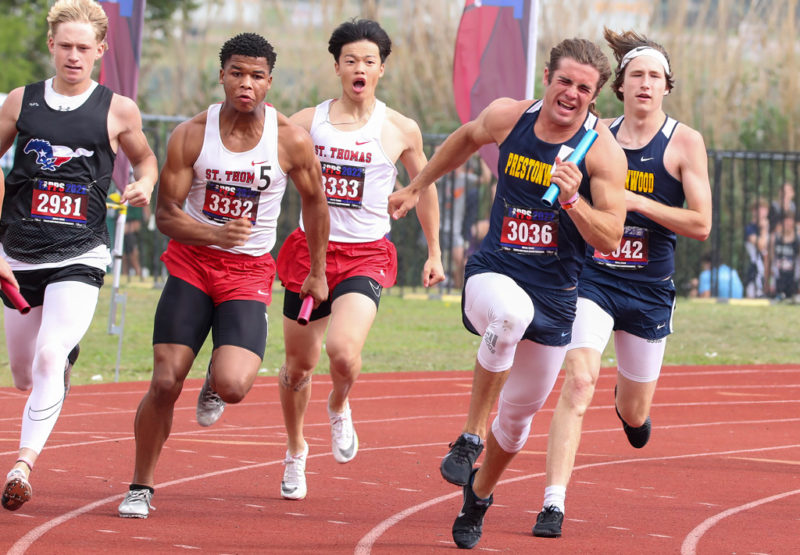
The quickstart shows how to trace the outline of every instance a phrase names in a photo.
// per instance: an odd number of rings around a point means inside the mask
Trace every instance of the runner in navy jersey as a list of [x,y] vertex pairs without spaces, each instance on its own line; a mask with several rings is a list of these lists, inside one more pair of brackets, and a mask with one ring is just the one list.
[[162,257],[170,274],[156,309],[154,328],[154,368],[150,387],[140,403],[135,420],[136,454],[132,484],[117,512],[124,518],[148,518],[158,459],[171,428],[175,404],[192,365],[210,330],[214,347],[204,386],[201,390],[197,415],[200,425],[210,425],[220,415],[223,403],[240,403],[252,386],[264,356],[267,333],[266,308],[270,301],[275,268],[270,252],[276,242],[276,227],[281,202],[289,177],[300,193],[303,213],[308,221],[310,270],[300,288],[319,305],[328,296],[324,255],[330,221],[320,185],[320,169],[309,134],[264,102],[271,85],[276,55],[271,44],[258,34],[242,33],[226,41],[220,52],[220,80],[226,99],[178,126],[171,135],[158,193],[156,219],[160,230],[171,239]]
[[[473,548],[481,537],[484,514],[492,502],[494,489],[507,465],[524,446],[534,416],[552,390],[569,342],[577,295],[577,283],[587,243],[605,252],[617,248],[622,235],[624,211],[625,156],[609,131],[590,110],[599,91],[611,73],[607,58],[595,44],[581,39],[567,39],[552,49],[544,74],[544,94],[541,101],[494,100],[478,117],[450,135],[417,178],[405,189],[391,196],[389,209],[395,217],[402,217],[433,180],[461,165],[479,146],[493,142],[499,144],[498,183],[490,218],[490,228],[478,252],[468,259],[462,306],[465,326],[482,337],[476,363],[467,423],[440,466],[444,479],[464,487],[463,506],[451,529],[455,543],[462,548]],[[598,131],[597,139],[580,164],[564,161],[589,129]],[[479,469],[471,469],[483,446],[488,416],[499,394],[498,412],[488,435],[485,460]],[[551,181],[561,187],[557,206],[549,207],[541,199]]]
[[532,533],[540,537],[561,536],[566,491],[580,438],[583,416],[592,400],[601,365],[601,356],[613,331],[618,370],[615,391],[617,413],[631,445],[639,449],[647,443],[651,428],[649,413],[671,324],[676,290],[672,281],[676,234],[705,241],[711,230],[711,198],[705,145],[700,133],[666,115],[661,105],[674,83],[666,51],[658,44],[630,31],[619,34],[605,29],[605,37],[619,63],[612,89],[624,104],[624,115],[607,122],[618,143],[623,147],[629,162],[625,196],[628,213],[621,245],[613,250],[587,248],[586,259],[579,281],[577,312],[565,362],[565,379],[549,432],[545,500]]
[[0,190],[3,202],[0,223],[0,276],[17,286],[32,308],[26,316],[14,309],[9,299],[3,294],[5,328],[9,360],[15,387],[30,392],[23,414],[18,456],[2,490],[2,506],[15,511],[32,498],[29,475],[60,414],[69,386],[69,373],[77,355],[79,341],[89,328],[110,258],[105,205],[117,151],[121,148],[132,164],[135,181],[127,185],[120,200],[134,206],[147,206],[157,177],[157,161],[143,133],[140,111],[132,99],[116,94],[91,79],[92,70],[105,51],[108,20],[100,4],[91,0],[58,0],[48,12],[48,45],[55,69],[55,77],[11,91],[0,111],[0,156],[17,140],[13,166]]
[[[284,339],[287,357],[280,373],[280,395],[287,435],[287,448],[281,494],[286,499],[302,499],[308,493],[304,470],[309,449],[303,434],[303,422],[310,398],[312,374],[319,359],[324,340],[333,384],[326,404],[331,430],[331,449],[336,462],[348,463],[358,452],[358,439],[348,398],[362,367],[361,353],[378,310],[382,290],[395,284],[397,272],[397,250],[388,238],[391,222],[386,210],[389,195],[397,183],[396,162],[401,162],[411,178],[426,164],[421,133],[416,122],[391,109],[376,97],[376,88],[384,72],[384,63],[391,50],[391,40],[377,22],[363,19],[344,22],[330,35],[329,48],[342,88],[340,96],[294,113],[291,119],[310,132],[322,167],[322,185],[326,195],[331,221],[327,258],[327,281],[331,297],[311,313],[309,323],[304,326],[296,322],[304,295],[299,288],[309,268],[305,233],[310,221],[303,215],[299,226],[282,245],[278,258],[278,276],[286,289],[284,300]],[[438,233],[439,225],[438,199],[434,186],[422,198],[417,214],[427,241],[428,256],[422,270],[422,284],[429,288],[444,279]]]

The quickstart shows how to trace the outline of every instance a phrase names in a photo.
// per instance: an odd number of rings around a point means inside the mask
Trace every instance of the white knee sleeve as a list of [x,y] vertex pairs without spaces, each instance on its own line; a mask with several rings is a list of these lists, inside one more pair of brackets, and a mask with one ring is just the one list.
[[510,278],[501,274],[489,273],[481,273],[468,278],[465,289],[465,315],[477,332],[481,334],[482,338],[477,357],[479,364],[488,371],[495,372],[505,371],[512,366],[517,346],[534,317],[534,308],[530,297]]
[[524,340],[518,346],[509,377],[501,393],[498,404],[498,413],[492,424],[492,431],[500,447],[508,453],[516,453],[522,449],[529,435],[533,418],[536,412],[543,406],[555,383],[566,353],[566,346],[557,347],[547,346]]

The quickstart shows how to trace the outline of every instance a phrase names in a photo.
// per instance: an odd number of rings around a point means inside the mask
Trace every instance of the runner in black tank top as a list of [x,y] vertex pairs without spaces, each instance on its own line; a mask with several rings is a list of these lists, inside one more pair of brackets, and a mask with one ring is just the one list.
[[157,177],[157,162],[143,134],[139,109],[131,99],[116,94],[91,80],[92,69],[105,50],[105,36],[108,24],[103,8],[94,0],[59,0],[50,8],[48,42],[55,66],[55,77],[11,91],[0,110],[0,155],[17,139],[14,164],[5,183],[0,226],[0,277],[16,285],[32,308],[28,314],[21,316],[5,293],[1,296],[5,305],[4,318],[9,359],[15,387],[30,392],[22,419],[20,449],[2,491],[2,506],[14,511],[31,499],[30,473],[58,418],[69,387],[69,374],[78,354],[78,343],[89,327],[110,258],[105,220],[105,203],[117,150],[121,147],[131,163],[135,182],[125,185],[121,200],[135,206],[147,206]]

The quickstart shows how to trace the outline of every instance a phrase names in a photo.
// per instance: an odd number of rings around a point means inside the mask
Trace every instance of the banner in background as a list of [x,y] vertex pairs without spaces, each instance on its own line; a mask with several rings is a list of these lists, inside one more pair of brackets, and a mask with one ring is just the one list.
[[[107,39],[109,47],[101,60],[99,82],[117,93],[128,97],[136,101],[137,97],[141,40],[146,0],[110,0],[99,2],[106,13],[109,20]],[[129,180],[130,164],[123,152],[119,149],[114,168],[113,179],[119,191],[123,191]]]
[[[462,123],[472,120],[493,100],[500,97],[509,97],[519,99],[532,98],[535,74],[536,41],[538,12],[537,0],[466,0],[456,39],[454,59],[453,87],[457,112]],[[479,149],[481,155],[496,177],[499,151],[496,145],[490,144]]]

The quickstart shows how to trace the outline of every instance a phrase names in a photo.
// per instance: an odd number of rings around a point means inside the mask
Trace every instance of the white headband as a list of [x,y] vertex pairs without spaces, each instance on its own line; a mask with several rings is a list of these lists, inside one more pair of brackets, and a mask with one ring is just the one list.
[[663,53],[649,46],[640,46],[627,52],[620,63],[619,67],[620,71],[632,60],[637,57],[645,55],[650,56],[654,58],[661,63],[665,71],[666,76],[670,76],[670,68],[667,60]]

